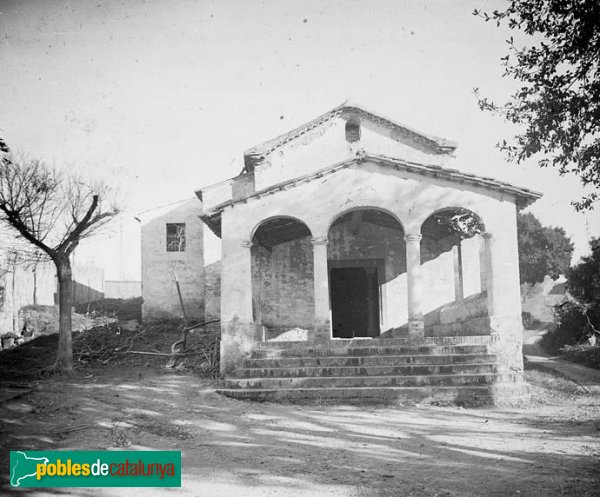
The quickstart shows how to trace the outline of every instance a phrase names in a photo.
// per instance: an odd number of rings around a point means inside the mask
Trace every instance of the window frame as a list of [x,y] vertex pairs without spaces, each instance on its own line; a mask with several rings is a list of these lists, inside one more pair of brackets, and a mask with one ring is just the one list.
[[186,223],[166,223],[166,251],[171,253],[184,252],[186,251],[187,240],[186,233]]

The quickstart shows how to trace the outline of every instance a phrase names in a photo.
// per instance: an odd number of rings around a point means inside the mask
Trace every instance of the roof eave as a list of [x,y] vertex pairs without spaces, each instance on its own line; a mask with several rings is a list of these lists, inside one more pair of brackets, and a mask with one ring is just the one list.
[[204,217],[212,222],[218,218],[220,223],[220,214],[226,207],[286,189],[298,183],[310,181],[335,172],[340,169],[368,161],[377,162],[401,168],[419,174],[441,177],[449,181],[465,182],[474,184],[481,187],[503,192],[514,195],[518,207],[522,208],[526,207],[542,197],[542,193],[520,187],[488,177],[481,177],[468,173],[464,173],[455,169],[448,169],[440,166],[415,163],[380,155],[364,155],[329,166],[308,174],[277,184],[256,192],[246,197],[235,200],[230,199],[215,206],[201,216],[204,221]]

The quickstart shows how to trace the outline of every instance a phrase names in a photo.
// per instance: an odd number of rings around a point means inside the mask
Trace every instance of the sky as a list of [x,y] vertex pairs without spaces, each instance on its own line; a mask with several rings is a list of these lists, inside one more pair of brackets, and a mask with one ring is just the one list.
[[502,7],[502,2],[469,0],[176,0],[0,0],[0,132],[12,148],[103,181],[118,189],[125,211],[106,233],[83,243],[77,251],[76,263],[94,263],[104,268],[106,279],[140,279],[139,225],[133,218],[141,212],[193,196],[196,189],[232,177],[242,169],[242,151],[312,119],[348,99],[423,132],[454,140],[458,143],[456,168],[484,176],[491,176],[539,191],[545,195],[529,209],[545,224],[563,227],[576,245],[576,259],[587,251],[587,238],[600,232],[600,213],[577,214],[569,203],[579,197],[582,191],[575,177],[559,177],[554,170],[538,168],[535,164],[509,165],[494,144],[513,135],[516,130],[499,118],[479,110],[472,88],[478,87],[483,95],[502,102],[517,87],[513,81],[503,78],[500,61],[511,33],[472,15],[474,8]]

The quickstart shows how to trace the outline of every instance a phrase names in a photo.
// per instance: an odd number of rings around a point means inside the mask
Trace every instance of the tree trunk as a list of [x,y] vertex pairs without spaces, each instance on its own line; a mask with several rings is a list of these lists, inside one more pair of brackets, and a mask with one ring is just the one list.
[[62,255],[55,260],[59,286],[59,341],[57,358],[55,368],[60,371],[72,371],[73,367],[72,340],[72,321],[73,287],[71,265],[68,256]]

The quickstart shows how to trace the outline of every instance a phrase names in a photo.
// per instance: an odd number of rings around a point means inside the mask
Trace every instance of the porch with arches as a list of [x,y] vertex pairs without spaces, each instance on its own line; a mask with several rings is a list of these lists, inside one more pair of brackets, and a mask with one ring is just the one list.
[[321,344],[336,340],[388,337],[406,337],[416,341],[428,336],[488,335],[502,332],[502,323],[519,323],[520,306],[514,196],[493,188],[421,174],[378,160],[364,160],[317,177],[305,178],[228,205],[221,211],[222,249],[222,350],[225,368],[234,366],[261,342],[279,340],[284,347],[287,332],[294,331],[289,338],[292,342],[300,340]]

